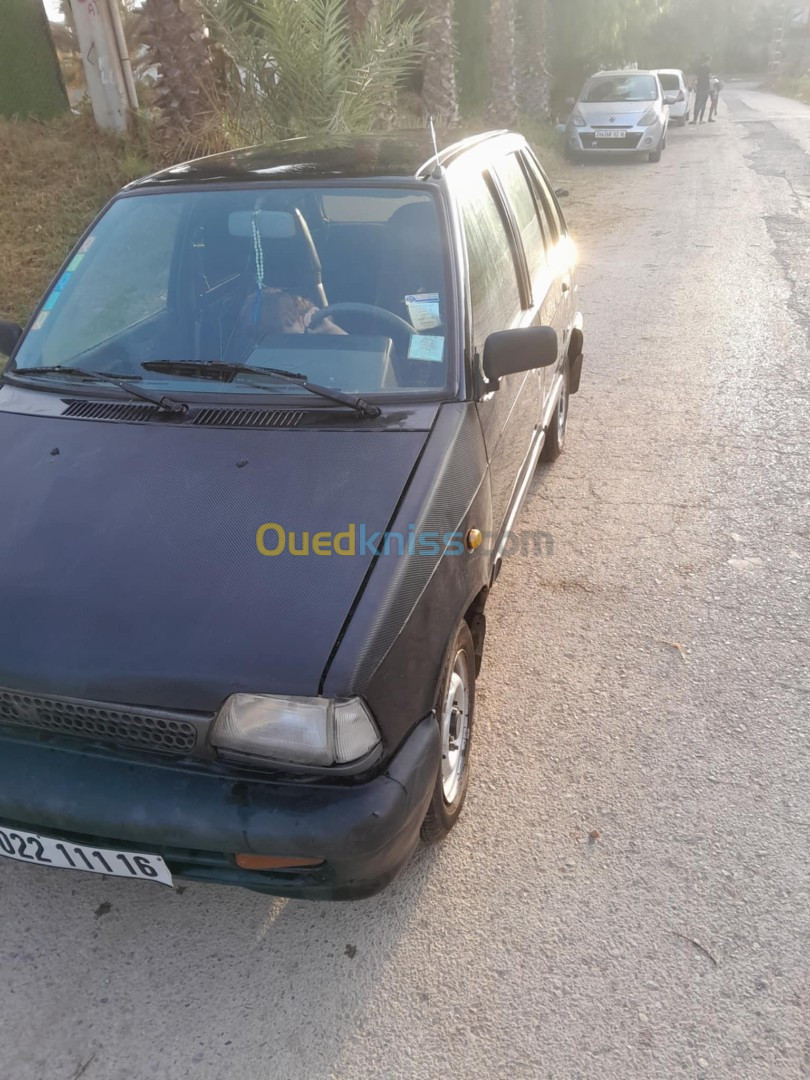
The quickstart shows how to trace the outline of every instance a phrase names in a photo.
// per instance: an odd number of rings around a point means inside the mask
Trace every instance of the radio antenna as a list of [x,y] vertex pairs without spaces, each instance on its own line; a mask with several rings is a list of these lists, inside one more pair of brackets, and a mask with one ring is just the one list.
[[439,162],[439,151],[433,114],[428,114],[428,127],[432,140],[436,161],[436,165],[432,174],[433,178],[438,179],[444,175],[444,171]]

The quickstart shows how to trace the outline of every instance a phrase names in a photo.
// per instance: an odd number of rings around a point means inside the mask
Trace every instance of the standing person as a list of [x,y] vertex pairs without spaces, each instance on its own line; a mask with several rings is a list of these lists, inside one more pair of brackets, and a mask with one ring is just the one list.
[[692,125],[703,122],[706,108],[709,99],[711,86],[711,58],[705,54],[701,59],[697,68],[696,94],[694,115]]
[[711,100],[708,122],[714,122],[717,115],[719,102],[720,93],[723,87],[723,83],[718,77],[714,76],[711,80],[710,89],[710,102]]

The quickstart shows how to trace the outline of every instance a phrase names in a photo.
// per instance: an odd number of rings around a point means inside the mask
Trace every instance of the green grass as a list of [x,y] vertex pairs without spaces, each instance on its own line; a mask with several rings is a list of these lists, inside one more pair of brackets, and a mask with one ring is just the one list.
[[125,142],[98,134],[91,117],[68,115],[49,122],[0,120],[0,279],[0,317],[24,323],[73,243],[112,195],[127,181],[150,170],[137,141]]

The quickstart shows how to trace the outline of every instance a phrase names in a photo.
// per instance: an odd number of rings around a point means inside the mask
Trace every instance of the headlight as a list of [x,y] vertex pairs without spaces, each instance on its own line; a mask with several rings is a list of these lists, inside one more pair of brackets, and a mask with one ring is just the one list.
[[576,127],[586,127],[587,123],[580,110],[576,109],[571,115],[571,123]]
[[323,698],[277,697],[236,693],[227,699],[216,718],[211,735],[212,744],[222,752],[255,757],[293,764],[324,766],[347,764],[366,756],[380,741],[379,733],[364,703],[358,698],[336,701]]
[[638,126],[645,127],[651,126],[658,121],[659,117],[655,109],[651,108],[639,119]]

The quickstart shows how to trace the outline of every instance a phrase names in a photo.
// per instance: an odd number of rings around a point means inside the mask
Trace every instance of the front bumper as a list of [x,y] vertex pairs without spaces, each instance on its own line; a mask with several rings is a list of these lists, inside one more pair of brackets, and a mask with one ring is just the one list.
[[[121,850],[131,849],[160,854],[177,877],[239,885],[280,896],[320,899],[360,899],[380,891],[395,877],[414,850],[435,783],[440,755],[439,731],[434,717],[428,716],[417,726],[381,775],[363,784],[343,785],[258,779],[254,776],[239,779],[189,764],[114,758],[100,753],[60,748],[0,734],[0,824]],[[323,864],[308,870],[244,871],[234,864],[235,852],[323,859]]]
[[624,131],[624,137],[618,138],[600,139],[597,133],[600,129],[592,127],[577,128],[569,125],[566,131],[566,145],[570,154],[583,157],[602,157],[612,154],[650,153],[655,151],[660,144],[664,134],[664,124],[659,122],[644,128],[626,128],[616,129]]

